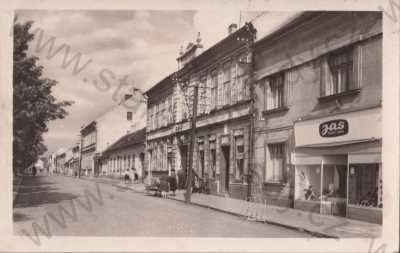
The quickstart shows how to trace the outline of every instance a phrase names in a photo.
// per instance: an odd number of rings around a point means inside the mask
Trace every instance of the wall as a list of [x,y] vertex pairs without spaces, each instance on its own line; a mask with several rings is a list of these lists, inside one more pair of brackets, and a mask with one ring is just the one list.
[[[265,168],[261,161],[264,161],[265,146],[271,142],[286,142],[288,149],[287,159],[288,165],[286,169],[288,176],[287,182],[285,186],[267,185],[263,190],[264,196],[271,201],[275,198],[282,198],[282,205],[285,205],[285,199],[291,201],[294,194],[294,166],[291,162],[296,144],[294,140],[293,123],[300,118],[320,116],[379,105],[382,97],[382,57],[381,14],[368,12],[362,13],[328,13],[319,18],[301,25],[288,32],[282,34],[278,39],[261,41],[256,45],[254,54],[255,66],[255,104],[257,115],[255,134],[255,159],[260,166],[255,167],[257,176],[262,178],[265,172]],[[322,76],[321,75],[321,59],[328,53],[351,43],[355,45],[359,53],[358,58],[359,64],[356,70],[360,87],[360,94],[338,98],[339,104],[336,100],[320,101]],[[287,109],[279,111],[263,114],[265,107],[265,77],[285,69],[285,98]]]
[[[96,153],[103,152],[108,146],[112,144],[129,131],[132,132],[136,131],[145,127],[146,123],[146,105],[143,103],[139,103],[136,108],[133,109],[126,106],[126,107],[122,104],[117,106],[113,108],[109,111],[105,113],[96,120],[97,125],[97,136]],[[133,114],[132,121],[127,120],[127,114],[130,110]],[[132,103],[138,103],[137,101]]]
[[[123,176],[125,172],[128,168],[131,169],[133,167],[135,168],[138,174],[140,179],[143,175],[144,171],[144,159],[143,162],[143,167],[140,161],[141,155],[142,153],[144,156],[145,147],[142,143],[138,145],[134,145],[123,149],[112,151],[107,155],[107,159],[103,160],[101,165],[102,171],[102,175],[106,175],[111,176],[118,177],[121,175]],[[113,166],[112,162],[114,158],[118,158],[118,156],[122,158],[121,168],[121,172],[117,170],[119,167],[113,172]],[[130,157],[130,166],[128,167],[128,163],[124,163],[124,157]],[[132,165],[132,161],[134,155],[134,166]]]

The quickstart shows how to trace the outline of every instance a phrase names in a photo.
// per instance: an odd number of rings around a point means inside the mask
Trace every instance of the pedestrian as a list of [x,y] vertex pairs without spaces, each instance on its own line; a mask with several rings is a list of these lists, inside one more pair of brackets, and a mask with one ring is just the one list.
[[126,185],[128,182],[130,182],[131,178],[130,180],[129,171],[129,170],[128,168],[125,172],[124,177],[124,181]]
[[168,183],[168,178],[164,177],[161,177],[160,180],[160,187],[161,195],[163,198],[167,198],[170,188],[169,181]]
[[135,169],[133,170],[134,174],[134,183],[137,184],[139,180],[139,176],[136,170]]
[[175,192],[177,188],[177,181],[175,171],[173,168],[171,171],[171,175],[169,177],[170,190],[172,191],[172,196],[175,196]]
[[36,176],[37,171],[35,166],[33,166],[32,169],[32,175],[35,176]]

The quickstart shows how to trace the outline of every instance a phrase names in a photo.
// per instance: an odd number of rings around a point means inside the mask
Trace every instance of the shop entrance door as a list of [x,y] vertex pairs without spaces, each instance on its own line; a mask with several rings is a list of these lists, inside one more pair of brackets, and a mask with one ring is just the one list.
[[222,184],[224,188],[223,188],[226,193],[229,193],[229,176],[230,158],[230,147],[228,146],[223,146],[222,149],[222,166],[223,170],[222,175]]
[[323,196],[326,201],[330,204],[331,214],[337,216],[341,216],[346,217],[347,199],[347,165],[341,164],[330,164],[328,165],[324,165],[323,172]]
[[188,155],[188,150],[187,145],[181,145],[179,148],[180,155],[181,159],[181,171],[178,175],[178,186],[181,190],[182,189],[186,188],[187,174],[187,167],[188,159],[187,161]]

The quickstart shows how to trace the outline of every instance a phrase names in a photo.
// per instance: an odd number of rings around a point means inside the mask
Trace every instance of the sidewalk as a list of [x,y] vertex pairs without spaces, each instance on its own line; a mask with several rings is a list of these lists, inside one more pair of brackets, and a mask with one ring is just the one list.
[[[227,198],[211,195],[194,193],[191,197],[191,203],[200,206],[210,208],[232,214],[245,217],[250,220],[263,222],[278,225],[311,233],[317,236],[335,238],[357,238],[380,237],[382,230],[382,226],[376,224],[349,219],[341,217],[324,215],[312,213],[290,208],[280,207],[269,205],[268,206],[258,203],[247,202],[242,200]],[[170,196],[169,198],[184,202],[184,191],[178,191],[175,196]]]
[[[382,232],[382,225],[359,221],[336,216],[331,216],[308,212],[295,209],[257,203],[249,202],[242,200],[217,196],[213,195],[194,193],[191,197],[191,204],[200,206],[235,215],[245,217],[249,220],[253,221],[264,222],[271,224],[282,226],[307,232],[319,237],[340,238],[359,238],[380,237]],[[128,189],[138,193],[145,193],[145,184],[126,184],[122,181],[118,179],[81,177],[81,179],[93,180],[98,182],[111,184],[117,187]],[[178,190],[175,196],[169,196],[170,200],[185,201],[184,190]]]
[[110,184],[117,187],[125,189],[129,189],[138,193],[144,193],[145,189],[145,184],[141,183],[136,184],[132,183],[125,183],[124,180],[106,177],[95,177],[81,176],[80,179],[93,181],[96,182],[107,184]]

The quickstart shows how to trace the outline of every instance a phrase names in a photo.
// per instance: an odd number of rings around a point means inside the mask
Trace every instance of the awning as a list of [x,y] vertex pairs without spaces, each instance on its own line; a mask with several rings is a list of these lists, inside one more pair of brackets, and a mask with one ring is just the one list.
[[379,163],[383,162],[381,160],[381,153],[364,153],[362,154],[349,154],[348,159],[349,164],[354,164]]
[[357,144],[361,143],[377,141],[381,139],[370,138],[370,139],[355,140],[343,141],[334,142],[326,143],[311,144],[309,145],[297,146],[297,148],[314,148],[333,147],[344,146],[346,145]]

